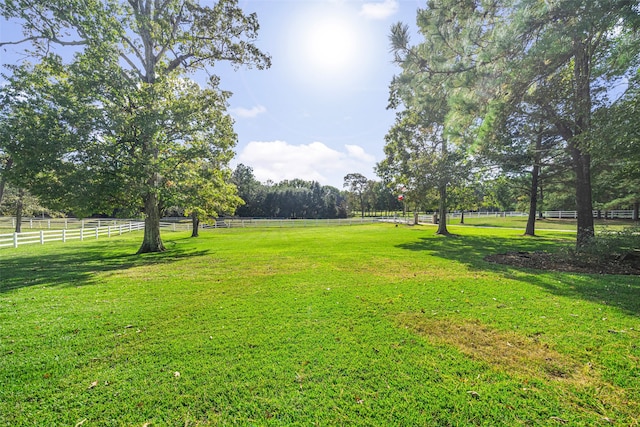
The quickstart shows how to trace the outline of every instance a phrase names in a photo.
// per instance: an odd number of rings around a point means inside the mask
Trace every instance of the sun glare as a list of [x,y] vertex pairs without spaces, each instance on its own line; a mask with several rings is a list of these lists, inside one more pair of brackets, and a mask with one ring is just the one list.
[[305,31],[301,40],[305,55],[302,59],[307,62],[310,67],[321,73],[334,74],[348,72],[351,65],[358,60],[358,44],[360,36],[355,27],[342,17],[324,17],[311,24]]
[[328,88],[338,88],[353,84],[367,67],[370,48],[368,45],[367,28],[355,11],[335,5],[330,6],[310,8],[293,15],[287,35],[287,66],[295,79],[305,85],[306,88],[324,90]]

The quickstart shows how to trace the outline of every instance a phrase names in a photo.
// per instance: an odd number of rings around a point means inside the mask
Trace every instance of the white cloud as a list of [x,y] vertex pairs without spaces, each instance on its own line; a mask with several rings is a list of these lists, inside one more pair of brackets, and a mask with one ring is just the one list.
[[357,159],[363,162],[371,163],[375,162],[375,157],[365,152],[363,148],[357,145],[345,145],[348,155],[352,158]]
[[254,118],[259,115],[267,112],[267,108],[261,105],[257,105],[249,109],[241,107],[233,108],[229,111],[235,116],[239,118]]
[[269,180],[276,182],[298,178],[317,181],[323,185],[331,185],[342,189],[344,175],[357,172],[373,179],[374,156],[366,153],[362,147],[355,145],[345,145],[345,151],[338,151],[329,147],[321,142],[313,142],[309,144],[292,145],[284,141],[252,141],[240,152],[237,161],[253,168],[255,178],[262,182]]
[[370,19],[381,20],[385,19],[393,15],[398,11],[399,5],[397,0],[385,0],[380,3],[364,3],[361,7],[360,11],[360,15]]

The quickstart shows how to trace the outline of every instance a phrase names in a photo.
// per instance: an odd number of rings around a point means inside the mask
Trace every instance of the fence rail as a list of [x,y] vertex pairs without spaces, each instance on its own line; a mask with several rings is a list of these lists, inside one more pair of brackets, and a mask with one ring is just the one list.
[[[637,220],[637,218],[634,218],[634,210],[607,210],[609,211],[600,210],[602,211],[594,210],[593,215],[594,218],[612,219],[633,219]],[[571,219],[577,219],[577,211],[544,211],[543,214],[546,218]]]
[[382,218],[374,217],[357,218],[326,219],[292,219],[284,218],[280,219],[252,218],[231,218],[219,219],[211,224],[204,224],[202,228],[247,228],[251,227],[274,228],[306,227],[317,226],[341,226],[363,224],[367,224],[379,222]]
[[16,248],[21,245],[30,244],[44,244],[48,242],[60,241],[65,242],[69,240],[83,240],[92,238],[97,239],[101,237],[110,237],[113,235],[120,235],[127,232],[142,230],[144,229],[144,222],[131,222],[114,225],[99,226],[91,228],[66,228],[51,230],[45,230],[5,234],[0,234],[0,247],[12,247]]
[[[124,224],[131,222],[140,222],[143,220],[135,219],[88,219],[66,218],[23,218],[21,225],[23,229],[74,229],[97,228],[95,227],[114,226]],[[0,229],[4,228],[15,229],[16,223],[15,217],[0,217]]]
[[[593,218],[614,219],[638,219],[634,217],[633,210],[593,210]],[[465,217],[509,217],[528,216],[527,212],[510,211],[512,212],[465,212]],[[577,219],[577,211],[557,210],[559,211],[543,211],[543,216],[546,218],[571,219]],[[453,219],[461,216],[460,212],[452,212],[449,214]]]

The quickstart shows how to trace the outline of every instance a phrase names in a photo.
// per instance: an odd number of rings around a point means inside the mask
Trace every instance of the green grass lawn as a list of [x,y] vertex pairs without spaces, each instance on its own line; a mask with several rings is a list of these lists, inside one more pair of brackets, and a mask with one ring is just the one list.
[[640,409],[640,278],[526,271],[484,262],[484,254],[517,250],[554,250],[576,238],[569,233],[543,232],[536,238],[521,237],[522,230],[450,226],[456,237],[435,236],[433,227],[382,224],[327,228],[205,230],[196,240],[183,233],[164,233],[167,253],[134,256],[142,237],[140,232],[107,239],[0,249],[0,425],[74,426],[319,425],[417,426],[518,425],[638,425]]
[[[515,228],[520,228],[524,232],[527,222],[527,217],[521,216],[504,217],[486,216],[477,217],[470,214],[465,216],[464,224],[468,226],[498,227]],[[536,231],[541,230],[569,230],[575,232],[577,223],[575,219],[568,219],[546,218],[541,220],[536,220]],[[635,222],[628,220],[594,219],[596,232],[606,230],[619,230],[624,228],[633,226]],[[448,224],[459,224],[461,218],[457,217],[448,220]]]

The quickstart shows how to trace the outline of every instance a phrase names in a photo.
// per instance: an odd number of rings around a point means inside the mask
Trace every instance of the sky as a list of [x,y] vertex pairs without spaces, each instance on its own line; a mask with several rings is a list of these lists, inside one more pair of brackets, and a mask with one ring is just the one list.
[[[234,118],[238,141],[232,167],[240,163],[252,167],[256,178],[262,182],[300,178],[343,189],[343,177],[349,173],[360,173],[371,179],[376,179],[374,165],[383,159],[384,136],[393,123],[395,113],[387,108],[389,82],[399,69],[392,62],[388,38],[391,25],[399,20],[415,28],[416,11],[426,3],[418,0],[238,0],[245,13],[257,13],[260,29],[255,45],[272,57],[272,67],[266,70],[235,68],[221,62],[211,71],[220,77],[220,88],[234,93],[229,102],[229,112]],[[2,41],[11,38],[13,30],[4,23],[0,33]],[[13,56],[1,51],[2,63],[10,62]]]
[[234,164],[242,163],[253,168],[255,177],[261,181],[299,178],[343,188],[343,177],[349,173],[360,173],[371,179],[375,179],[374,165],[383,159],[384,136],[393,123],[396,113],[387,109],[390,80],[399,71],[392,61],[388,39],[391,25],[399,20],[414,26],[417,8],[424,5],[416,0],[268,0],[245,0],[240,3],[246,12],[256,12],[261,26],[257,46],[272,56],[272,67],[265,71],[243,69],[221,73],[221,87],[235,93],[230,102],[230,111],[234,118],[239,139]]

